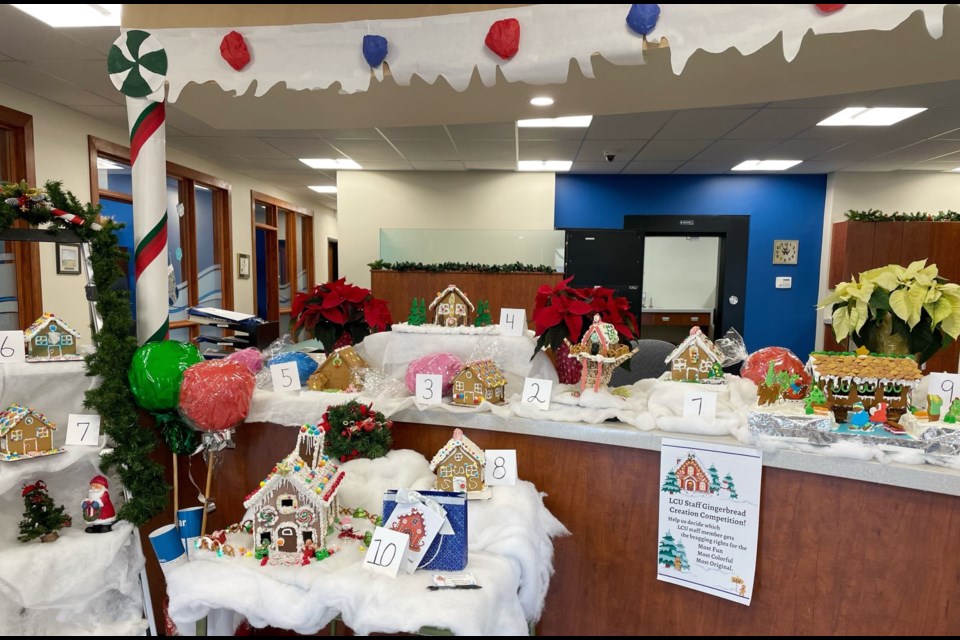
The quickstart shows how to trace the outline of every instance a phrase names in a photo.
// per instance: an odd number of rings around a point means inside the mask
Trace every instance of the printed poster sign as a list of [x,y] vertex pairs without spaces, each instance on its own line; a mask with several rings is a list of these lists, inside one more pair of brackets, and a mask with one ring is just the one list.
[[661,474],[657,569],[659,580],[686,587],[746,605],[750,605],[754,583],[757,549],[762,461],[761,453],[756,450],[683,440],[663,439],[661,451]]

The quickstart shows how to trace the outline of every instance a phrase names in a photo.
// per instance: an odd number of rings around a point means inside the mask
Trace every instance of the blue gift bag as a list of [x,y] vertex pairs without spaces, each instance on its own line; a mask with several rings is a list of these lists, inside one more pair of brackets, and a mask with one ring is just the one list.
[[[468,515],[466,494],[461,492],[425,491],[416,491],[422,496],[438,502],[446,510],[447,520],[453,530],[453,534],[436,536],[419,564],[419,568],[438,571],[460,571],[466,568],[468,557],[467,531]],[[396,490],[391,490],[384,493],[383,522],[387,521],[396,507]]]

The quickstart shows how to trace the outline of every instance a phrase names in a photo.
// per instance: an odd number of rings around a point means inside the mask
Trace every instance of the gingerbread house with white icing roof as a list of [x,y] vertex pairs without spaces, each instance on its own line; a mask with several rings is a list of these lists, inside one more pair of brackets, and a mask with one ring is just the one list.
[[11,461],[45,456],[66,452],[63,448],[53,447],[53,435],[56,425],[39,412],[21,405],[12,405],[0,414],[0,460]]
[[34,321],[24,332],[25,347],[28,360],[77,360],[82,358],[77,353],[77,344],[81,335],[60,318],[51,313],[44,313],[41,317]]
[[665,359],[665,363],[671,363],[671,379],[675,381],[696,382],[714,382],[719,383],[723,381],[722,372],[723,354],[713,341],[703,334],[699,327],[695,326],[690,329],[689,336]]
[[329,458],[323,454],[324,433],[320,425],[304,425],[300,429],[295,450],[277,464],[256,490],[245,498],[244,507],[252,512],[254,544],[258,546],[267,545],[270,565],[300,565],[305,547],[311,545],[318,549],[323,548],[328,527],[332,522],[337,510],[337,494],[345,473]]
[[484,480],[485,452],[463,434],[462,429],[456,428],[451,439],[438,451],[431,461],[430,470],[436,474],[435,488],[440,491],[457,491],[482,492],[485,487]]
[[466,295],[456,285],[450,284],[447,288],[440,292],[429,306],[429,310],[434,312],[434,324],[447,327],[470,326],[470,315],[475,311],[474,306]]

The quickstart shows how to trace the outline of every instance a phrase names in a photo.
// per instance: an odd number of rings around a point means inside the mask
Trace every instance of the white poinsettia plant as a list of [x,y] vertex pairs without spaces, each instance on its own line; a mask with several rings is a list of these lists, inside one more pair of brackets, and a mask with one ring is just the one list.
[[960,335],[960,286],[939,276],[937,265],[929,265],[923,260],[914,262],[908,266],[890,265],[864,272],[849,282],[839,283],[832,294],[819,303],[820,308],[832,305],[834,334],[839,342],[849,337],[859,346],[865,346],[876,353],[893,351],[916,355],[919,362],[923,362]]

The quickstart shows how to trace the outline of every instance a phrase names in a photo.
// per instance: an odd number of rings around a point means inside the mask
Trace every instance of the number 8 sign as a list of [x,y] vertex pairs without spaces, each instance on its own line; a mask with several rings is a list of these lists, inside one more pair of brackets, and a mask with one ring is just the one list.
[[516,485],[517,479],[517,469],[516,450],[485,450],[485,476],[484,481],[486,485],[491,486],[505,485],[506,486],[512,486]]

